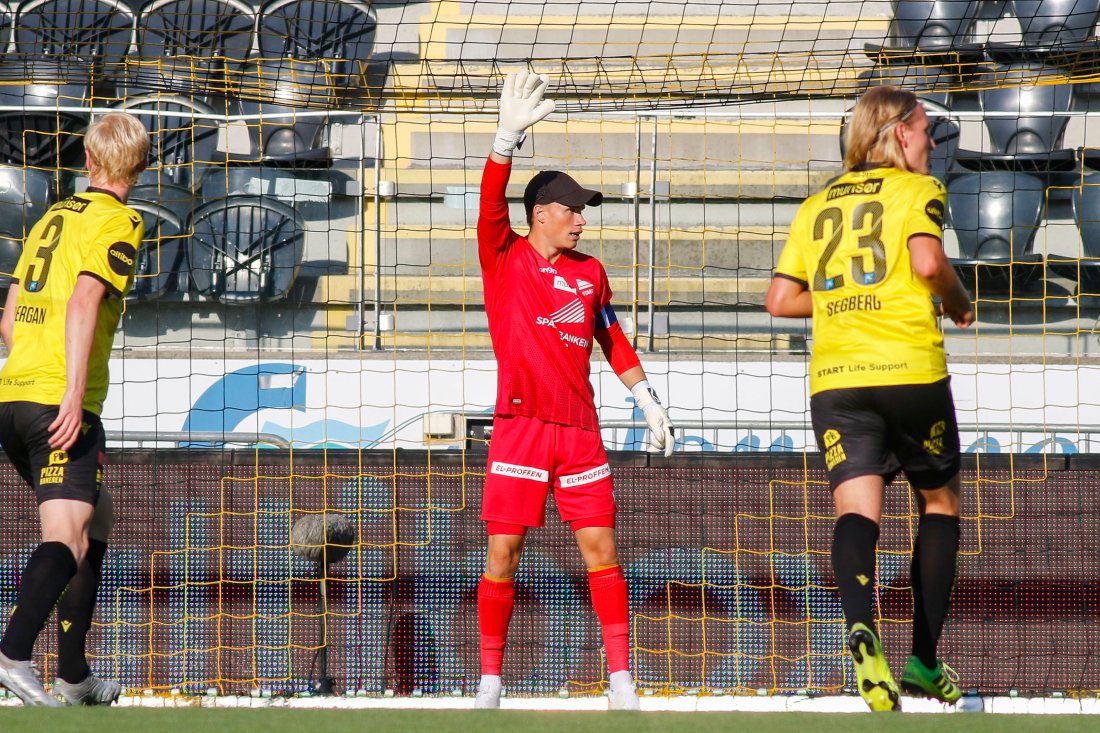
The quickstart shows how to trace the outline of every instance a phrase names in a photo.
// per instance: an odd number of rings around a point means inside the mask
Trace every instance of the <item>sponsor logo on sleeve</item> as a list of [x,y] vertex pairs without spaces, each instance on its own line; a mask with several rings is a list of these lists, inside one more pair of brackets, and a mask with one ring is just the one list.
[[944,207],[942,202],[938,199],[931,199],[926,205],[925,212],[929,219],[942,229],[944,222]]
[[129,243],[120,241],[113,244],[108,248],[108,260],[111,270],[116,274],[122,276],[128,276],[133,271],[136,261],[136,249]]

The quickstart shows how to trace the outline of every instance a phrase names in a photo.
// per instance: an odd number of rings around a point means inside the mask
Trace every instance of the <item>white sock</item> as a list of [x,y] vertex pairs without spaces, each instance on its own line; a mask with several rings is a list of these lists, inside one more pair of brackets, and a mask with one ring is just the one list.
[[610,673],[609,680],[611,689],[619,689],[624,687],[629,688],[634,688],[634,683],[629,669]]
[[498,691],[502,689],[502,678],[498,675],[482,675],[479,684],[479,690]]

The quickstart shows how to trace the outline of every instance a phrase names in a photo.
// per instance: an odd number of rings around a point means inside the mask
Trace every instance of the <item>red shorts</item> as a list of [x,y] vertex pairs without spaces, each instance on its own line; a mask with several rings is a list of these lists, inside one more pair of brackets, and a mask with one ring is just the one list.
[[611,473],[600,432],[545,422],[536,418],[517,416],[497,416],[495,420],[489,447],[481,517],[483,521],[535,527],[544,525],[547,492],[553,484],[555,502],[562,522],[572,522],[599,517],[613,517],[616,511]]

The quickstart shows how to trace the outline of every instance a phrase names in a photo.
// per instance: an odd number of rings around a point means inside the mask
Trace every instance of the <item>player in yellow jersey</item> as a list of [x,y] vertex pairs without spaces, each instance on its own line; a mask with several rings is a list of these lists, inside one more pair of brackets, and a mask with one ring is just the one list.
[[929,175],[929,121],[918,99],[910,92],[887,86],[869,90],[855,106],[848,131],[845,172],[805,201],[797,213],[767,296],[766,307],[773,316],[813,317],[813,345],[810,365],[811,413],[816,439],[825,459],[837,514],[832,546],[832,560],[849,633],[848,644],[855,664],[860,693],[873,710],[900,710],[899,689],[887,665],[874,623],[873,604],[876,547],[885,487],[901,469],[915,491],[920,514],[911,575],[915,611],[912,652],[901,678],[903,688],[953,704],[961,695],[953,671],[935,655],[953,589],[959,541],[959,437],[933,295],[940,297],[942,313],[964,329],[974,321],[972,303],[942,250],[942,230],[947,192],[939,181]]
[[0,333],[9,353],[0,376],[0,443],[21,475],[36,493],[43,539],[24,566],[16,604],[0,642],[0,682],[29,705],[57,706],[64,703],[46,692],[31,661],[34,643],[56,604],[58,615],[58,676],[52,689],[69,704],[109,704],[120,696],[120,684],[94,676],[86,661],[84,645],[92,617],[114,511],[109,494],[101,488],[105,436],[99,416],[108,385],[107,365],[124,298],[131,285],[144,226],[140,215],[124,204],[147,160],[151,139],[137,118],[117,112],[100,116],[89,126],[84,140],[89,178],[89,188],[52,206],[28,234],[0,320]]

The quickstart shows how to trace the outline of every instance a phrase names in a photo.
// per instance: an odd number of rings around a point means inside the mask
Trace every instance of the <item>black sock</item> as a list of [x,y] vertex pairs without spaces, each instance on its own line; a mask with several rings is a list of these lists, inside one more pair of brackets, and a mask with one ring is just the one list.
[[832,560],[848,630],[856,623],[863,623],[874,632],[873,606],[875,569],[875,551],[880,529],[877,523],[861,515],[850,513],[838,518],[834,530],[832,549]]
[[90,540],[87,554],[57,605],[58,637],[58,674],[64,681],[75,684],[84,680],[91,672],[85,654],[85,641],[92,622],[107,544],[97,540]]
[[936,514],[925,514],[920,517],[918,532],[912,559],[911,578],[914,606],[913,639],[912,653],[928,668],[934,669],[937,662],[937,646],[948,611],[956,575],[957,559],[960,537],[960,521],[958,517]]
[[0,650],[10,659],[23,661],[31,659],[35,642],[59,598],[77,570],[75,559],[69,547],[59,542],[44,542],[34,550],[22,573],[16,606],[12,613],[0,643]]

